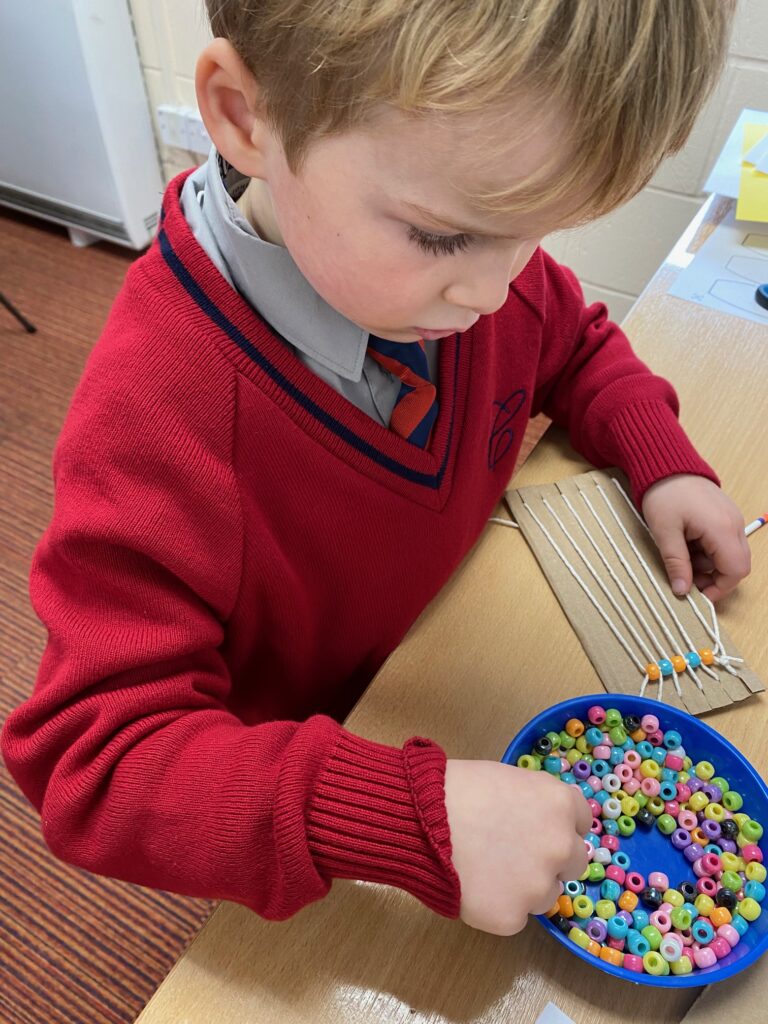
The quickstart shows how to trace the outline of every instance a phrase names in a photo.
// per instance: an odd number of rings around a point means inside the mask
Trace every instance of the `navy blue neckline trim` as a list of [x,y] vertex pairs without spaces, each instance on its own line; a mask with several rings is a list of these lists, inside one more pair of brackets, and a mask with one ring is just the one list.
[[435,474],[422,473],[398,462],[377,449],[336,419],[299,389],[278,370],[238,329],[200,287],[177,255],[164,228],[160,229],[158,236],[162,256],[177,279],[200,309],[254,362],[295,401],[316,418],[320,423],[358,451],[382,467],[411,482],[435,490],[440,488],[450,454],[454,425],[458,367],[461,342],[460,335],[456,336],[454,379],[449,428],[442,464]]

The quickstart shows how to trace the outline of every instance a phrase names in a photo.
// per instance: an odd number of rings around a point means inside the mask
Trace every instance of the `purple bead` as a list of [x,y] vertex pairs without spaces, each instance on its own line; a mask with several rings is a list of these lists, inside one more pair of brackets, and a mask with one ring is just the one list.
[[671,837],[672,844],[677,850],[682,850],[689,846],[692,841],[689,833],[686,829],[678,828],[673,833]]
[[604,942],[607,936],[607,925],[604,920],[597,918],[591,921],[585,929],[590,938],[598,942]]
[[721,790],[718,786],[708,783],[702,786],[702,790],[709,798],[711,802],[720,803],[723,795]]
[[694,776],[688,780],[687,784],[692,793],[696,792],[701,790],[704,784],[698,777]]
[[578,760],[573,766],[572,771],[576,778],[584,782],[592,773],[592,770],[590,764],[583,760]]
[[630,927],[634,927],[634,920],[631,914],[627,911],[621,909],[616,916],[617,916],[625,920]]
[[724,853],[737,853],[737,845],[735,841],[727,839],[721,837],[718,844]]
[[710,819],[706,819],[702,822],[701,827],[702,831],[707,838],[714,841],[720,837],[721,833],[721,828],[718,822]]
[[692,843],[683,850],[684,856],[689,863],[693,863],[704,855],[703,847],[695,843]]

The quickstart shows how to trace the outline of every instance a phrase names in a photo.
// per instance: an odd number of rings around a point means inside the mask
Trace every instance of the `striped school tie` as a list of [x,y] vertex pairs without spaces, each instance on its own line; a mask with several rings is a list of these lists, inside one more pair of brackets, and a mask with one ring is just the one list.
[[390,429],[410,442],[422,448],[427,446],[438,411],[435,385],[430,382],[428,365],[423,340],[407,343],[396,343],[370,334],[367,353],[385,369],[400,379],[401,385],[390,419]]

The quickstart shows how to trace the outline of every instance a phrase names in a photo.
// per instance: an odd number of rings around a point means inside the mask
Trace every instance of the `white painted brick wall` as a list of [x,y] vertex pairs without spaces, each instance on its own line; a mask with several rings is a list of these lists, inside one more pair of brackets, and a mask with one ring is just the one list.
[[[702,197],[701,187],[742,107],[768,109],[768,0],[739,0],[739,9],[726,72],[682,152],[662,166],[650,184],[623,208],[589,226],[551,237],[546,245],[555,257],[573,268],[579,277],[589,301],[597,299],[607,302],[613,318],[620,322],[699,207]],[[164,103],[195,106],[194,73],[197,56],[210,39],[202,0],[130,0],[155,124],[157,107]],[[200,161],[198,156],[159,143],[167,179]]]

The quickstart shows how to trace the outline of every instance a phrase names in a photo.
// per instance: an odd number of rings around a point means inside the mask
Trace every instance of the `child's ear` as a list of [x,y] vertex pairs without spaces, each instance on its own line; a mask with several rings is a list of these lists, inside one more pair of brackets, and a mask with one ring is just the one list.
[[209,135],[218,152],[243,174],[253,178],[265,178],[265,151],[271,133],[266,121],[262,96],[258,83],[230,42],[222,38],[217,38],[201,52],[196,65],[195,84],[199,110]]

